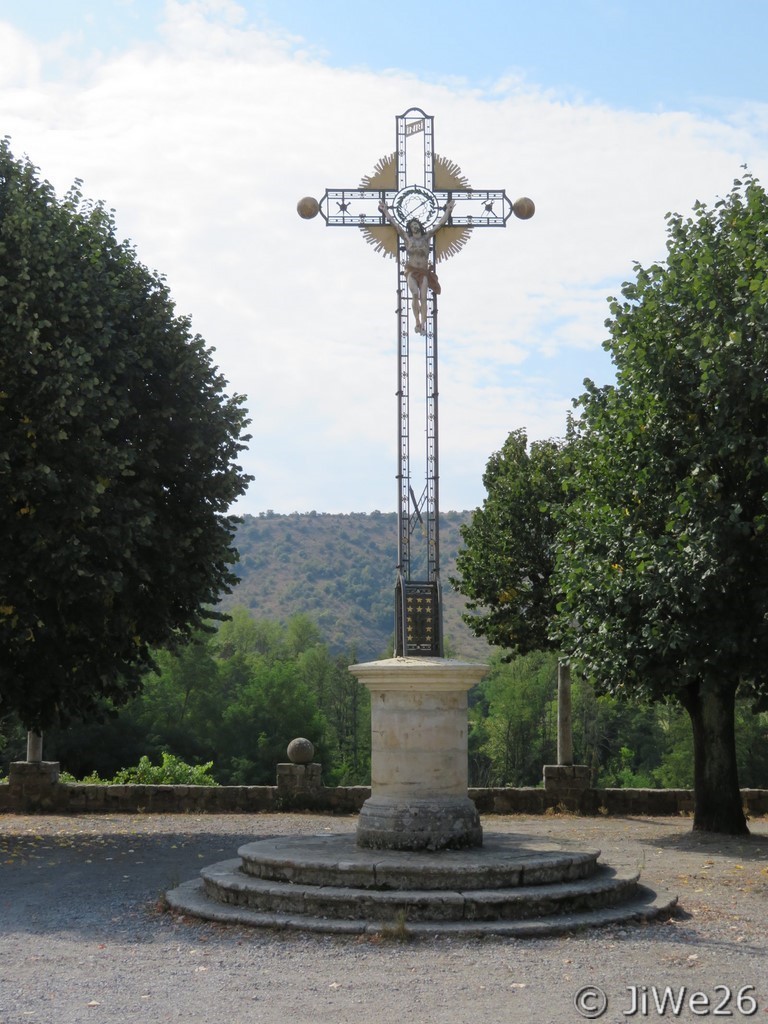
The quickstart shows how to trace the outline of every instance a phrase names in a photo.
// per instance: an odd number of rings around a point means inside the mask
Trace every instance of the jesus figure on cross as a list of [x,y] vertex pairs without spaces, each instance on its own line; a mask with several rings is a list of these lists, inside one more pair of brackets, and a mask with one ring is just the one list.
[[427,293],[429,288],[436,294],[440,294],[440,285],[433,265],[429,263],[429,244],[432,237],[447,221],[455,205],[454,199],[447,202],[444,212],[438,222],[429,230],[425,230],[421,222],[416,218],[410,219],[404,231],[392,215],[384,199],[379,203],[378,209],[386,219],[395,229],[402,240],[406,251],[407,259],[404,270],[411,295],[416,333],[426,334],[427,308]]

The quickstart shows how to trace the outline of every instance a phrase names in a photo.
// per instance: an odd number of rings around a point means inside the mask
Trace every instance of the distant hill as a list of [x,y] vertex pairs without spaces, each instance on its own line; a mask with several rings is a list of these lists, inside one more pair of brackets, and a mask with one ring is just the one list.
[[[394,591],[397,554],[397,518],[395,513],[347,514],[296,513],[282,516],[268,511],[258,516],[245,516],[235,539],[241,558],[235,569],[242,581],[221,603],[224,610],[239,605],[249,608],[256,617],[283,621],[300,612],[308,615],[320,626],[324,639],[334,651],[354,647],[360,661],[384,657],[391,646],[394,628]],[[448,512],[440,516],[441,575],[443,584],[444,630],[448,652],[452,656],[485,661],[491,650],[483,639],[477,639],[461,619],[465,601],[447,582],[455,570],[456,556],[461,545],[459,526],[470,519],[470,512]]]

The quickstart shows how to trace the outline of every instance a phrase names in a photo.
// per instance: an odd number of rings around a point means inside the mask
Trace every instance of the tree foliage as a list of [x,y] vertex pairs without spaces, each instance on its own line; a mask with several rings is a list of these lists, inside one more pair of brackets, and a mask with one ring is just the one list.
[[76,186],[60,201],[30,163],[13,159],[7,140],[0,143],[0,623],[0,694],[5,709],[17,710],[27,727],[39,730],[54,722],[97,713],[104,696],[117,705],[137,690],[154,646],[188,637],[232,582],[234,520],[224,514],[248,482],[236,463],[246,422],[241,396],[229,397],[201,337],[191,334],[189,320],[177,316],[164,280],[141,265],[130,245],[116,241],[113,218],[103,205],[85,202]]
[[746,175],[712,209],[697,203],[691,218],[669,214],[667,262],[636,270],[636,277],[611,304],[609,349],[616,368],[616,385],[599,388],[587,380],[572,450],[571,501],[563,509],[558,586],[564,592],[555,639],[608,691],[661,699],[674,694],[688,711],[693,726],[696,809],[693,827],[726,832],[746,831],[739,793],[734,738],[734,709],[737,690],[765,697],[768,687],[768,197],[753,177]]
[[[557,734],[558,655],[555,651],[533,652],[506,661],[500,652],[492,657],[487,677],[471,692],[469,748],[472,785],[534,786],[541,784],[542,766],[555,760]],[[573,736],[575,761],[590,768],[592,784],[598,787],[690,788],[692,784],[691,735],[684,711],[676,704],[622,698],[598,692],[587,678],[577,675],[573,681]],[[768,750],[761,752],[768,733],[768,715],[753,716],[740,704],[738,710],[739,739],[746,784],[759,786],[768,781]]]
[[[203,634],[176,654],[158,652],[159,671],[149,674],[140,695],[102,723],[71,724],[65,729],[53,729],[46,735],[46,748],[70,777],[91,781],[131,779],[138,768],[145,782],[151,770],[164,782],[275,784],[275,764],[285,760],[287,744],[298,734],[313,741],[326,785],[370,782],[370,716],[368,692],[348,670],[355,651],[335,656],[322,641],[293,654],[288,637],[307,633],[307,624],[254,620],[245,609],[233,609],[233,621],[223,623],[216,634]],[[492,657],[488,676],[470,692],[470,785],[540,785],[542,764],[552,762],[556,745],[557,653],[535,652],[506,661],[501,651]],[[691,730],[684,711],[676,703],[629,700],[596,692],[590,681],[576,675],[573,684],[573,731],[576,762],[590,766],[593,785],[690,788],[693,782]],[[746,787],[768,786],[768,713],[754,715],[744,700],[737,702],[737,741],[740,775]],[[0,736],[0,763],[24,757],[25,733],[7,720],[5,737]]]
[[556,558],[557,526],[554,510],[564,501],[565,449],[561,442],[554,440],[532,442],[529,449],[526,432],[518,429],[509,435],[502,449],[489,459],[483,480],[487,495],[482,507],[475,510],[470,522],[460,527],[464,545],[457,557],[457,576],[450,581],[466,597],[469,613],[463,617],[476,634],[514,653],[525,653],[550,647],[549,624],[555,612],[555,597],[550,586]]
[[495,656],[489,674],[481,684],[483,700],[476,708],[486,711],[482,718],[476,712],[472,717],[473,730],[482,732],[482,751],[489,759],[489,782],[494,785],[524,786],[539,784],[542,776],[542,764],[554,763],[556,748],[556,728],[557,656],[546,652],[532,652],[507,663]]
[[[163,650],[156,653],[157,670],[146,675],[141,693],[117,712],[106,702],[106,720],[98,725],[71,723],[64,729],[51,728],[46,737],[46,751],[70,773],[81,778],[95,771],[101,778],[112,778],[118,770],[147,756],[153,763],[170,756],[195,767],[213,762],[211,775],[219,784],[275,784],[275,765],[286,760],[287,744],[297,736],[306,736],[315,746],[316,758],[323,766],[325,783],[366,784],[370,779],[370,705],[368,692],[347,669],[357,659],[353,650],[334,655],[322,641],[316,625],[306,616],[294,616],[285,623],[254,619],[245,608],[234,608],[231,619],[222,623],[214,633],[200,632],[176,653]],[[24,736],[16,736],[16,750],[22,747]],[[11,756],[13,739],[9,736],[7,758]]]

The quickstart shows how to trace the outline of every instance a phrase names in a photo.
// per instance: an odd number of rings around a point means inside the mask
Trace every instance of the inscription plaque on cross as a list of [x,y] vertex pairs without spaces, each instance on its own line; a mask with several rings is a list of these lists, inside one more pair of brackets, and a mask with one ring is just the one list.
[[[319,201],[307,196],[296,205],[300,216],[308,220],[320,214],[328,227],[356,227],[380,254],[397,258],[398,386],[397,390],[398,504],[398,542],[395,599],[395,656],[443,657],[442,601],[439,558],[438,367],[437,297],[440,287],[435,268],[439,262],[459,252],[477,227],[504,227],[512,214],[525,221],[534,215],[534,203],[526,197],[511,202],[504,189],[473,190],[455,163],[434,153],[434,118],[415,106],[396,118],[396,146],[356,188],[328,188]],[[412,474],[411,431],[412,409],[411,354],[424,341],[424,422],[423,479],[414,490],[416,475]]]

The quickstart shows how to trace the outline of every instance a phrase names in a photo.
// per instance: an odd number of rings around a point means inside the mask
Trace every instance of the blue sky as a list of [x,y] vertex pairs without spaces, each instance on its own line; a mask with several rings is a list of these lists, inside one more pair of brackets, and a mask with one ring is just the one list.
[[[697,109],[718,111],[725,102],[766,100],[765,41],[768,25],[768,4],[763,0],[746,0],[728,14],[722,0],[647,0],[642,5],[624,0],[542,0],[538,3],[488,0],[416,4],[392,0],[383,8],[341,0],[249,0],[239,3],[243,20],[303,39],[323,59],[335,67],[363,66],[378,74],[398,67],[437,80],[453,75],[481,88],[511,71],[562,96],[614,104],[635,110]],[[163,20],[162,0],[0,0],[0,16],[41,42],[50,43],[71,35],[73,51],[84,55],[95,49],[106,55],[152,38]]]
[[524,426],[532,438],[559,435],[584,377],[610,380],[611,366],[602,346],[608,298],[632,275],[632,263],[664,258],[664,215],[725,194],[744,163],[764,182],[768,179],[768,101],[763,47],[768,36],[768,0],[746,0],[730,11],[709,0],[574,0],[366,5],[288,0],[0,0],[0,131],[62,192],[79,177],[85,194],[115,209],[119,234],[132,239],[143,262],[165,274],[179,308],[207,340],[232,388],[248,397],[254,440],[243,464],[256,478],[239,511],[361,511],[394,509],[396,497],[394,264],[379,257],[351,232],[330,231],[295,216],[296,199],[338,185],[353,185],[394,147],[394,116],[415,105],[434,115],[438,151],[456,161],[475,187],[498,187],[536,199],[536,217],[478,237],[441,268],[441,507],[470,509],[481,502],[484,463],[511,430]]

